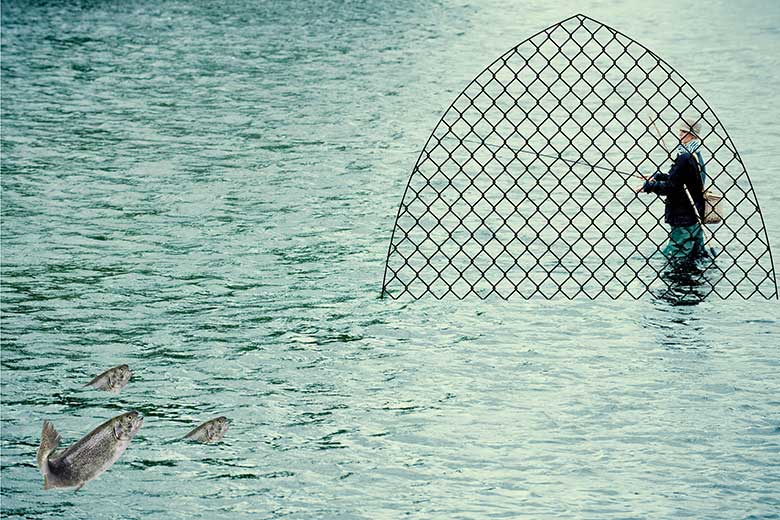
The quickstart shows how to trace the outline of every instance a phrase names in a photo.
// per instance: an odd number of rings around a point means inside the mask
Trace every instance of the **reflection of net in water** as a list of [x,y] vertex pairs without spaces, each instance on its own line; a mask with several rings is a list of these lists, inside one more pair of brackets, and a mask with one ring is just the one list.
[[777,293],[772,263],[758,203],[744,167],[726,131],[708,105],[682,77],[650,51],[628,37],[579,14],[541,32],[508,51],[474,79],[450,106],[433,132],[415,166],[400,207],[388,254],[383,291],[392,297],[432,295],[436,297],[476,295],[565,297],[609,295],[638,297],[668,279],[659,276],[666,264],[656,259],[668,236],[661,201],[654,195],[637,196],[633,189],[643,181],[632,174],[669,170],[670,154],[648,128],[652,120],[673,140],[680,116],[694,114],[702,123],[702,148],[708,176],[706,187],[721,191],[730,211],[722,224],[707,227],[712,236],[709,245],[720,251],[714,270],[699,280],[722,298],[730,295],[775,297]]

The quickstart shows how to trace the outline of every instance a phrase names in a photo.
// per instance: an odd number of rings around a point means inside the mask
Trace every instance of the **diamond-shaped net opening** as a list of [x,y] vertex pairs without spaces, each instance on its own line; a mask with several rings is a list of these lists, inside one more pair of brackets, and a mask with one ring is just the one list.
[[[743,164],[725,129],[709,106],[674,69],[636,41],[588,17],[579,14],[545,30],[514,47],[482,71],[451,104],[430,137],[413,170],[397,216],[387,259],[382,293],[392,297],[451,296],[545,297],[639,297],[651,290],[675,294],[778,297],[768,240],[758,202]],[[663,221],[663,200],[655,195],[638,196],[634,189],[643,182],[641,176],[668,171],[678,143],[676,125],[683,115],[701,122],[701,152],[706,174],[705,189],[721,193],[725,216],[720,223],[706,225],[707,245],[720,252],[714,261],[683,274],[670,270],[669,262],[660,252],[670,233]]]

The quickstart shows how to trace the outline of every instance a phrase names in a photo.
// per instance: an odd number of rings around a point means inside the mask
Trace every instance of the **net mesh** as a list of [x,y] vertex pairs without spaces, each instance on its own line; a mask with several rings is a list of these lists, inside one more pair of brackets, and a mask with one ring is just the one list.
[[[400,205],[388,253],[382,292],[391,297],[454,296],[545,297],[639,297],[649,291],[672,291],[683,294],[776,298],[777,290],[768,241],[757,199],[743,164],[726,131],[710,107],[674,69],[636,41],[588,17],[577,15],[534,35],[502,55],[475,78],[453,102],[429,138],[415,166]],[[714,262],[688,270],[682,280],[660,251],[669,237],[669,227],[663,223],[663,200],[656,195],[635,193],[644,180],[635,175],[669,170],[678,142],[676,126],[683,115],[701,122],[701,150],[707,176],[704,188],[722,193],[723,221],[706,227],[708,245],[719,252]]]

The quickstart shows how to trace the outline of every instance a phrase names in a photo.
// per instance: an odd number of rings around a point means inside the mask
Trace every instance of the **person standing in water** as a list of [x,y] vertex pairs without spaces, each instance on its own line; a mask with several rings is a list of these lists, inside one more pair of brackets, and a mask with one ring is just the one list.
[[[697,214],[704,215],[703,181],[696,153],[701,146],[701,123],[694,118],[683,116],[678,125],[680,143],[677,148],[677,155],[671,168],[668,173],[656,173],[641,186],[636,191],[666,196],[665,209],[665,222],[671,226],[669,241],[662,251],[669,262],[676,264],[695,261],[708,255],[705,247],[703,231]],[[691,203],[691,198],[696,206],[696,212]]]

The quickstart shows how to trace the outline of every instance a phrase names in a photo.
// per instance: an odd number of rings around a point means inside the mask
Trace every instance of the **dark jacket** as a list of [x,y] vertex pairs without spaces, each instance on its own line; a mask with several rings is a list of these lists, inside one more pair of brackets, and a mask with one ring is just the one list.
[[668,174],[656,173],[651,180],[646,181],[643,188],[645,192],[666,195],[665,222],[675,227],[684,226],[690,226],[698,222],[696,215],[683,188],[687,188],[697,207],[699,215],[703,215],[704,207],[703,186],[698,163],[694,156],[688,153],[678,154]]

